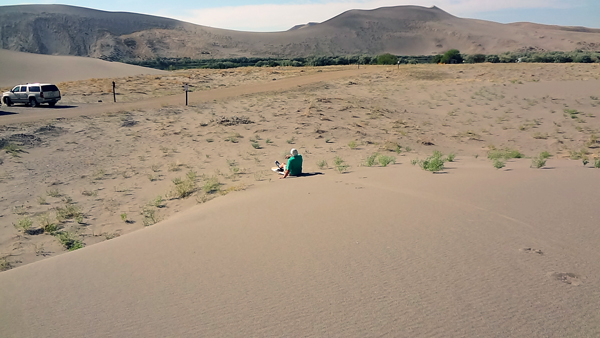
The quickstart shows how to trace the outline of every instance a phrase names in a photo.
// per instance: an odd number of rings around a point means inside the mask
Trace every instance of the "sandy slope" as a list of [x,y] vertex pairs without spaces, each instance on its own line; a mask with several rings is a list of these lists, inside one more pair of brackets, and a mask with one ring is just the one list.
[[[366,71],[338,68],[307,74],[295,69],[202,70],[176,75],[116,79],[132,92],[118,113],[90,105],[89,116],[39,119],[42,111],[54,115],[54,110],[11,107],[0,119],[30,114],[37,116],[26,123],[6,123],[0,127],[0,142],[23,144],[20,150],[0,152],[0,270],[0,299],[0,325],[3,337],[326,336],[449,337],[594,337],[600,335],[598,221],[599,169],[591,168],[598,156],[600,68],[596,65],[485,65],[370,67]],[[210,87],[193,93],[197,103],[184,108],[167,96],[139,108],[140,97],[166,95],[168,89],[133,94],[142,80],[149,88],[174,85],[184,76]],[[309,177],[281,180],[269,170],[274,159],[282,159],[292,146],[301,150]],[[504,169],[495,170],[486,155],[490,149],[515,148],[531,158],[547,150],[553,155],[542,169],[529,168],[532,159],[508,160]],[[443,173],[431,174],[409,164],[434,150],[457,154],[457,162],[447,163]],[[102,96],[103,81],[83,81],[67,85],[66,98],[75,103]],[[43,217],[85,244],[85,248],[67,253],[55,236],[39,231]],[[185,199],[173,194],[175,180],[194,174],[194,191]],[[365,168],[367,157],[375,153],[395,156],[395,166]],[[58,218],[58,210],[71,206],[82,211],[82,221]],[[27,217],[34,223],[28,234],[12,226]],[[211,179],[218,179],[221,193],[203,189]],[[339,173],[333,163],[339,157],[351,166]],[[149,209],[161,223],[146,222]],[[223,123],[236,117],[248,123]]]
[[277,182],[201,205],[148,229],[0,274],[0,303],[0,320],[4,337],[75,337],[254,336],[271,337],[280,336],[499,337],[591,337],[600,335],[599,282],[598,220],[600,215],[596,202],[600,196],[596,184],[600,172],[561,161],[552,162],[552,170],[532,170],[522,161],[510,172],[495,171],[471,159],[451,165],[446,174],[434,175],[405,164],[387,168],[364,168],[347,175],[328,174]]
[[83,57],[44,55],[18,52],[0,49],[0,87],[9,86],[25,83],[54,83],[66,81],[70,81],[83,80],[93,78],[106,78],[130,76],[144,74],[166,74],[166,72],[159,70],[90,58]]

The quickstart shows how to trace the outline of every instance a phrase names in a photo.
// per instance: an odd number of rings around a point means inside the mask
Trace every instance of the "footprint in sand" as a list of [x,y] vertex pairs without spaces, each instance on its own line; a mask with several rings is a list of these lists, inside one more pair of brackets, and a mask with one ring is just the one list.
[[550,277],[554,279],[570,285],[577,286],[581,284],[581,280],[579,276],[573,273],[555,272],[550,274]]
[[531,248],[522,248],[520,250],[526,253],[532,253],[536,254],[543,255],[543,254],[542,250]]

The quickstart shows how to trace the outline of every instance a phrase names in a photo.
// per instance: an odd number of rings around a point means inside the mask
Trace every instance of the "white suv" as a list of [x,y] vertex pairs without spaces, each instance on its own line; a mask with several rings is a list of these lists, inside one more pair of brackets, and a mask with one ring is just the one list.
[[16,86],[8,92],[3,93],[2,98],[2,102],[8,106],[10,106],[15,103],[24,103],[30,105],[31,107],[38,106],[42,103],[47,103],[51,106],[53,106],[62,98],[59,89],[54,84],[47,84],[33,83],[35,84],[18,85]]

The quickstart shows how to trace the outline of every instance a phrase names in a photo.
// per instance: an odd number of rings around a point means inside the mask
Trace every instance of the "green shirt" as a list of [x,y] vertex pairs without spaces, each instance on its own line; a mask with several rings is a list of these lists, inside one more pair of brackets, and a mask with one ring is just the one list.
[[302,166],[303,160],[301,155],[296,155],[298,156],[293,156],[288,160],[286,169],[290,171],[289,175],[294,176],[300,176],[302,173]]

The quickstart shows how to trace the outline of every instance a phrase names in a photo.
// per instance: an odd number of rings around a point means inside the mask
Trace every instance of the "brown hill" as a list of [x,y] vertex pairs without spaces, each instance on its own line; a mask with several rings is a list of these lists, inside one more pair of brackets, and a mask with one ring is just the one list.
[[422,55],[442,52],[451,48],[456,48],[466,53],[497,53],[524,49],[539,50],[568,51],[576,49],[598,49],[600,45],[600,34],[598,30],[578,27],[564,27],[522,23],[516,24],[502,24],[493,22],[455,17],[436,7],[401,6],[366,10],[350,10],[322,23],[310,25],[284,32],[260,33],[233,31],[202,26],[159,17],[130,13],[108,12],[62,5],[22,5],[0,7],[0,48],[34,53],[88,56],[113,60],[164,57],[217,58],[249,56],[272,57],[288,57],[320,55],[378,54],[386,52],[402,55]]

